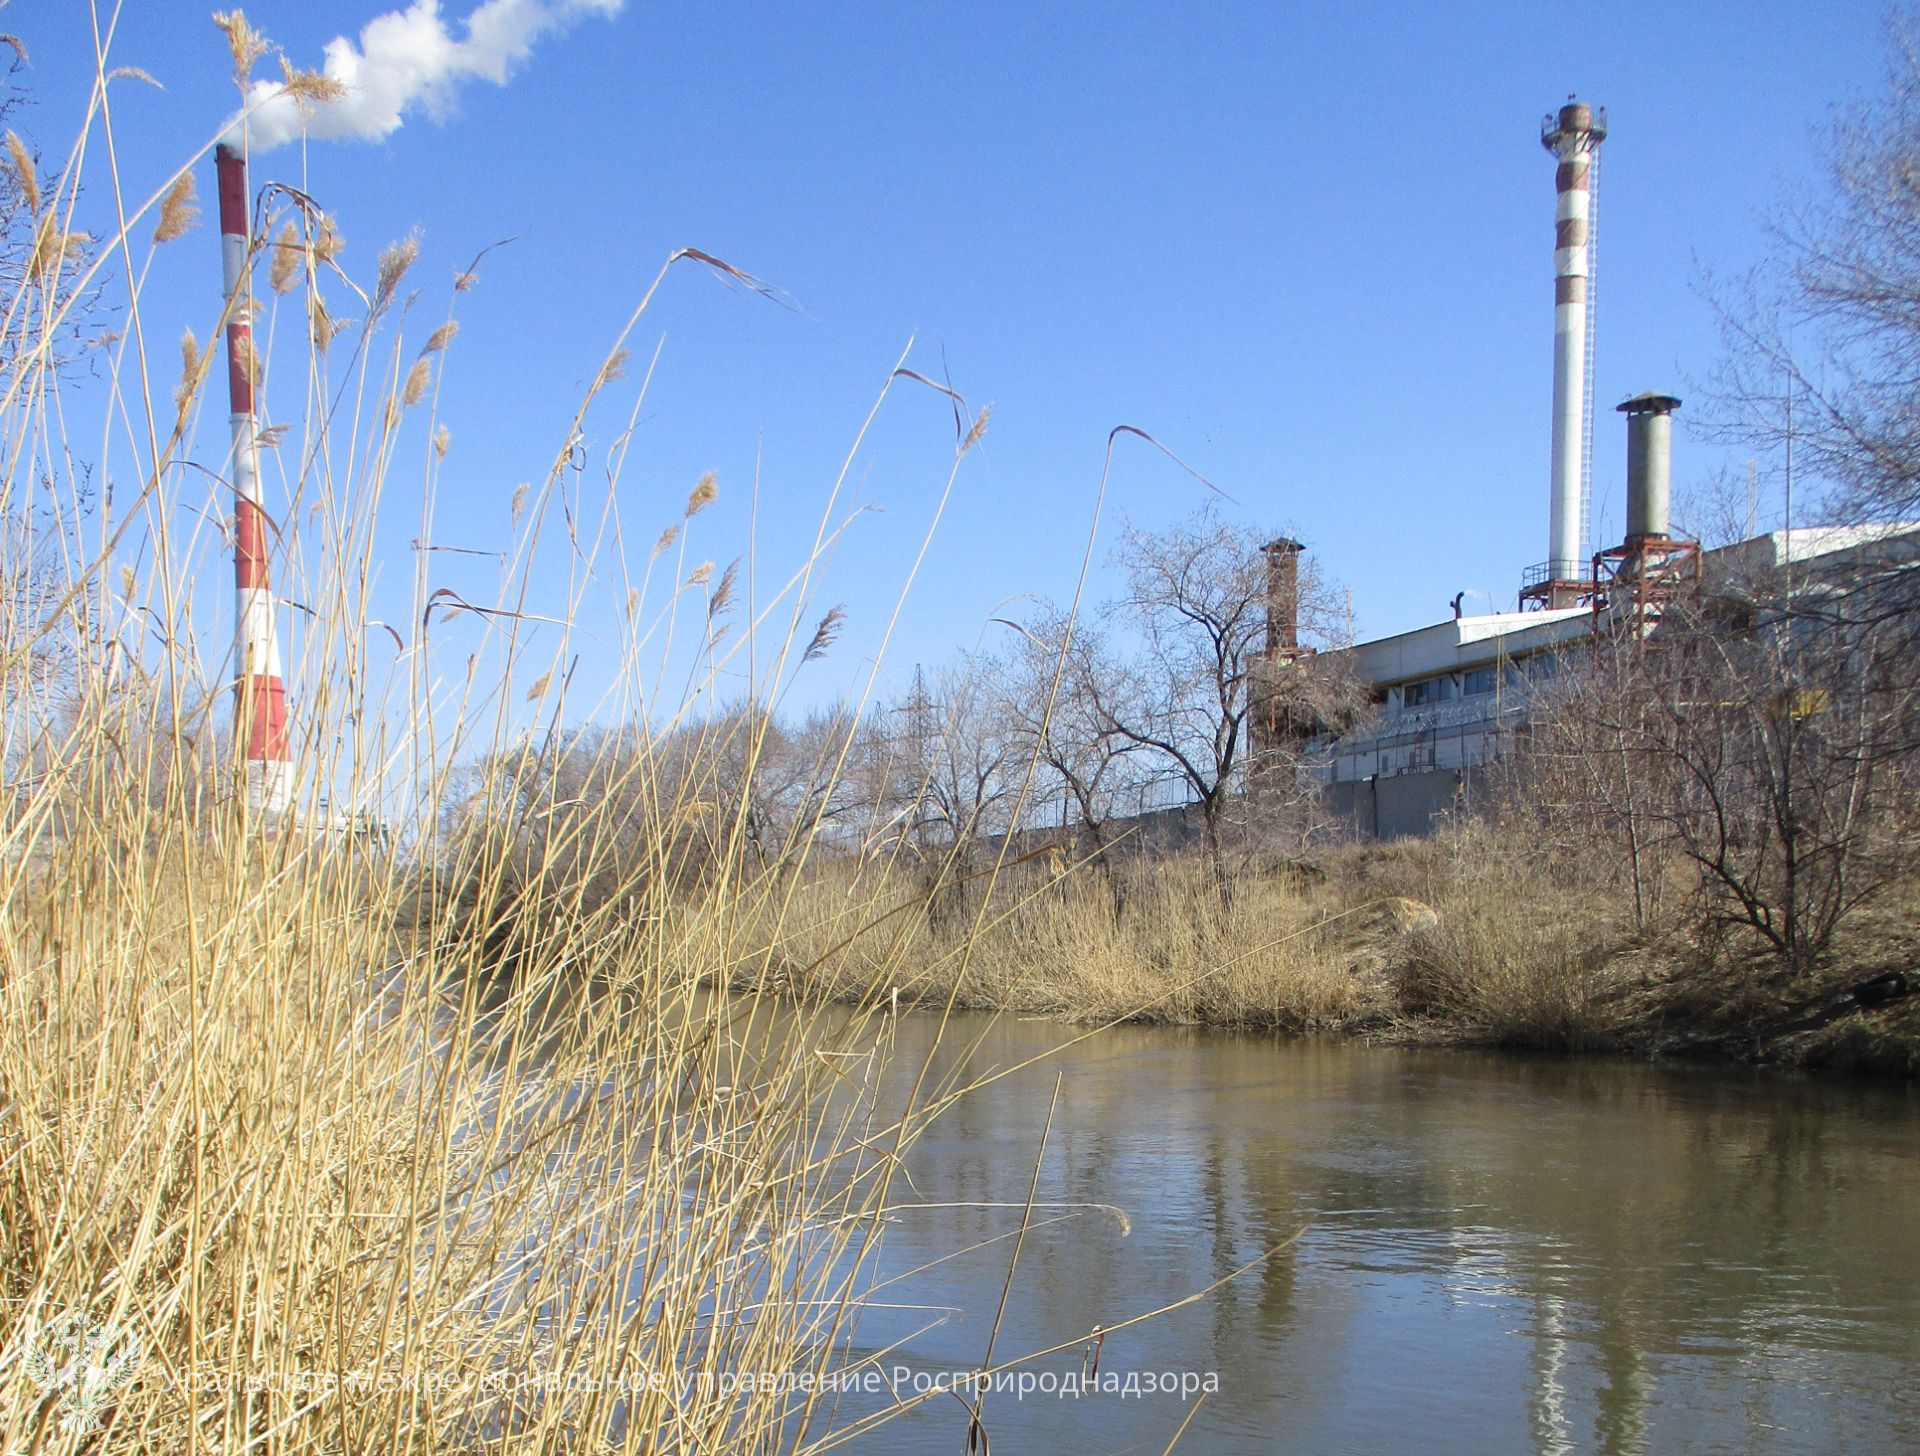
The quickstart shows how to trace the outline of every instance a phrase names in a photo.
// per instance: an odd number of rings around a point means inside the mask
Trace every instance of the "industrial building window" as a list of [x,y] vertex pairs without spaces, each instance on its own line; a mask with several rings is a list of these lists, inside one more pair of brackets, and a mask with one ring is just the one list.
[[1497,684],[1497,675],[1495,669],[1490,667],[1468,670],[1463,677],[1464,696],[1473,696],[1489,694],[1495,691]]
[[1453,685],[1450,676],[1443,675],[1408,684],[1403,692],[1403,701],[1407,707],[1418,707],[1448,701],[1453,697]]

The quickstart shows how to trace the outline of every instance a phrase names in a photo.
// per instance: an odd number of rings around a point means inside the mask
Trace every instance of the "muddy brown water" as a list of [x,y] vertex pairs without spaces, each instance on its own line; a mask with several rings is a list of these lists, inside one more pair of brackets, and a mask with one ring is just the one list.
[[[883,1277],[945,1260],[885,1290],[858,1327],[864,1350],[906,1342],[882,1363],[924,1389],[979,1364],[1006,1279],[1010,1237],[946,1258],[1018,1228],[1057,1075],[1060,1097],[995,1358],[1076,1342],[1024,1368],[1055,1386],[1089,1368],[1085,1332],[1182,1299],[1252,1263],[1209,1297],[1105,1337],[1091,1393],[990,1391],[983,1414],[992,1452],[1162,1452],[1187,1417],[1179,1452],[1920,1452],[1920,1095],[1905,1085],[1738,1071],[1304,1043],[1166,1028],[1117,1028],[1090,1037],[1046,1021],[960,1017],[936,1047],[933,1017],[904,1016],[881,1098],[902,1097],[922,1058],[975,1077],[1057,1048],[1043,1063],[989,1084],[946,1112],[911,1152],[912,1202],[886,1231],[875,1267]],[[852,1444],[855,1451],[957,1455],[965,1449],[966,1411],[943,1395]]]

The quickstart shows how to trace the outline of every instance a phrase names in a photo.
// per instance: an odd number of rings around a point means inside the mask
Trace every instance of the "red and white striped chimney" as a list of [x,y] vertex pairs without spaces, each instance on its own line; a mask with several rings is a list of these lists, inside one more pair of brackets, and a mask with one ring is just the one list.
[[245,155],[222,143],[216,153],[224,289],[228,304],[226,336],[232,441],[231,481],[234,493],[236,620],[235,736],[244,753],[245,797],[250,810],[275,816],[292,804],[294,781],[285,692],[267,564],[267,533],[258,474],[250,290],[248,275],[250,204]]
[[1556,157],[1555,312],[1548,575],[1554,586],[1548,606],[1565,606],[1568,587],[1586,578],[1582,536],[1587,493],[1586,456],[1590,404],[1588,372],[1588,306],[1591,266],[1592,171],[1600,144],[1607,137],[1606,112],[1572,99],[1542,123],[1541,144]]

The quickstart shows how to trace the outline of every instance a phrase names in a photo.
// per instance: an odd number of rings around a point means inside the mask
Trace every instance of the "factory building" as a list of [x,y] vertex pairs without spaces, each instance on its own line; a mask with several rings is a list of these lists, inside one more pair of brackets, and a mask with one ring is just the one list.
[[[1628,617],[1649,612],[1646,599],[1622,594],[1571,607],[1461,617],[1361,644],[1335,656],[1338,663],[1368,688],[1375,707],[1349,730],[1317,741],[1314,763],[1334,811],[1364,837],[1389,838],[1428,833],[1441,816],[1471,804],[1487,769],[1525,733],[1531,714],[1550,704],[1561,679],[1577,673],[1601,636],[1618,631],[1658,632],[1657,619],[1636,624]],[[1773,532],[1699,554],[1697,590],[1730,599],[1763,599],[1791,580],[1794,595],[1849,589],[1875,574],[1920,570],[1920,524],[1809,527]]]
[[[1458,597],[1452,618],[1331,653],[1320,667],[1354,682],[1372,706],[1342,729],[1292,723],[1276,707],[1253,714],[1259,737],[1310,743],[1309,771],[1320,778],[1332,809],[1364,837],[1387,838],[1428,833],[1441,816],[1471,803],[1488,767],[1505,754],[1600,642],[1612,636],[1657,640],[1661,611],[1681,594],[1756,595],[1821,591],[1880,572],[1920,570],[1920,525],[1805,527],[1766,534],[1712,551],[1673,531],[1669,519],[1672,417],[1682,402],[1667,393],[1647,392],[1618,405],[1628,430],[1627,529],[1622,543],[1597,550],[1590,536],[1593,318],[1592,251],[1599,150],[1606,135],[1606,112],[1573,99],[1542,122],[1541,142],[1556,159],[1554,338],[1547,560],[1523,572],[1515,610],[1476,616],[1462,615]],[[1269,633],[1259,684],[1279,684],[1302,657],[1291,613],[1299,543],[1279,540],[1267,548]],[[1275,705],[1286,696],[1263,685]]]

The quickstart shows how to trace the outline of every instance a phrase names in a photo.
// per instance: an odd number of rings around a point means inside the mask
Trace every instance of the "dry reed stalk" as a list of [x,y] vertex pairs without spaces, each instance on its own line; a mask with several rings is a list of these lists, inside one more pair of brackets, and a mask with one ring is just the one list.
[[[702,981],[723,975],[725,945],[684,934],[758,892],[732,872],[703,882],[691,857],[733,852],[738,814],[710,774],[669,786],[645,755],[588,762],[605,793],[576,814],[511,782],[519,756],[485,701],[425,701],[409,716],[377,696],[394,679],[372,647],[402,637],[368,610],[369,516],[386,486],[385,391],[366,368],[286,422],[288,452],[322,472],[316,495],[357,505],[273,546],[299,561],[312,607],[295,671],[308,783],[383,809],[412,849],[285,826],[267,835],[234,816],[224,685],[208,672],[192,583],[219,538],[151,534],[140,553],[76,560],[76,580],[112,571],[128,624],[103,656],[86,595],[70,595],[58,636],[79,646],[56,672],[24,671],[29,644],[50,629],[5,604],[6,694],[26,775],[0,829],[0,1344],[14,1349],[59,1308],[80,1307],[143,1341],[144,1376],[101,1411],[109,1443],[136,1436],[144,1448],[318,1452],[372,1446],[560,1445],[573,1429],[615,1430],[618,1444],[781,1446],[785,1401],[679,1382],[694,1372],[820,1370],[837,1358],[820,1311],[837,1307],[870,1223],[870,1124],[847,1121],[846,1074],[822,1075],[818,1035],[705,994]],[[18,1362],[0,1371],[0,1448],[32,1448],[50,1416]],[[510,663],[526,630],[562,618],[434,593],[499,635]],[[416,253],[411,242],[386,252],[370,297],[389,302]],[[390,799],[394,734],[418,740],[419,777]],[[185,416],[207,361],[186,332],[176,413]],[[2,424],[51,443],[58,416],[21,405]],[[451,322],[429,337],[398,395],[417,403],[421,368],[453,338]],[[317,289],[308,301],[314,369],[334,328]],[[258,60],[258,38],[237,15],[226,19],[237,68]],[[675,1374],[668,1391],[629,1396],[617,1381],[651,1369]],[[178,235],[190,191],[176,184],[162,205],[161,239]],[[539,1369],[553,1388],[534,1396],[485,1382]],[[181,433],[138,473],[172,479]],[[716,581],[710,610],[729,609],[737,571]],[[550,670],[529,694],[565,696]],[[869,1051],[856,1027],[836,1044]],[[452,766],[483,766],[467,788]]]

